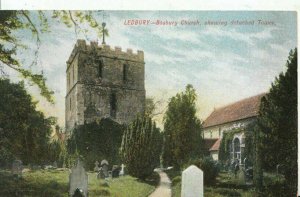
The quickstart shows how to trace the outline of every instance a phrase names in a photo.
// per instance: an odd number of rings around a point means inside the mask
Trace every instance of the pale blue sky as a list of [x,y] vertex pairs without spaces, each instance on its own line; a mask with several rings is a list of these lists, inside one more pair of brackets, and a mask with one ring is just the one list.
[[[198,95],[197,105],[199,118],[204,120],[214,108],[236,101],[240,99],[268,91],[272,82],[279,73],[285,70],[285,63],[290,49],[295,48],[297,44],[296,12],[258,12],[194,11],[186,11],[182,12],[162,11],[141,12],[131,11],[106,11],[105,21],[110,35],[106,40],[107,44],[113,46],[120,46],[124,50],[128,48],[143,50],[145,55],[145,79],[146,95],[161,101],[160,109],[164,109],[170,97],[183,90],[187,84],[192,84],[196,90]],[[48,85],[55,91],[56,105],[47,104],[42,98],[40,108],[48,114],[58,116],[60,124],[64,125],[64,97],[66,92],[65,77],[66,62],[72,50],[77,38],[84,38],[83,34],[76,36],[73,28],[68,29],[64,25],[53,23],[52,32],[41,37],[42,43],[40,50],[39,61],[48,80]],[[201,26],[158,26],[154,25],[144,26],[124,26],[124,21],[129,19],[144,19],[153,21],[160,20],[176,21],[180,23],[181,20],[200,20]],[[230,25],[231,20],[254,20],[256,25]],[[227,26],[205,26],[204,24],[207,20],[214,21],[228,21]],[[277,25],[258,25],[257,20],[265,20],[272,21]],[[91,32],[86,36],[92,41],[97,39],[95,33]],[[34,48],[32,39],[28,39],[28,34],[23,34],[28,44]],[[30,60],[30,54],[24,53],[25,61]],[[34,87],[31,92],[40,99]],[[102,22],[102,13],[99,13],[99,22]],[[156,119],[161,121],[161,116]]]

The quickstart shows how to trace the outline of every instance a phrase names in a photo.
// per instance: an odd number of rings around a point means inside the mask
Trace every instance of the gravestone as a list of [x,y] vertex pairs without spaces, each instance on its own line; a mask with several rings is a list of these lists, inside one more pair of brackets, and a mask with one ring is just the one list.
[[104,179],[105,177],[105,175],[104,175],[102,167],[101,166],[97,175],[97,179]]
[[108,166],[108,161],[106,160],[102,160],[101,163],[101,168],[103,173],[105,177],[109,177]]
[[124,167],[125,167],[123,163],[121,166],[121,170],[119,174],[119,176],[124,176],[125,172],[124,171]]
[[14,175],[18,175],[16,176],[20,177],[22,176],[22,172],[23,168],[22,161],[20,160],[14,160],[12,164],[12,174]]
[[70,196],[74,196],[76,190],[81,192],[84,197],[87,197],[88,191],[88,176],[84,169],[82,164],[78,158],[76,166],[72,167],[71,172],[69,176],[69,184],[70,188],[69,192]]
[[94,171],[97,172],[100,170],[99,163],[97,160],[95,163]]
[[204,183],[203,178],[203,174],[202,170],[195,166],[196,165],[192,165],[190,166],[182,172],[182,180],[181,197],[203,197],[204,195],[204,190],[203,185]]
[[117,165],[113,165],[112,172],[112,178],[118,178],[119,176],[119,175],[121,168]]
[[57,162],[55,160],[53,163],[53,168],[57,169],[55,168],[57,168]]

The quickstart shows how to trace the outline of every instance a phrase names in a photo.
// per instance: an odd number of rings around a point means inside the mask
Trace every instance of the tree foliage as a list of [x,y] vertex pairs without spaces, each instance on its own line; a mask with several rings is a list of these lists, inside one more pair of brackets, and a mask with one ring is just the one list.
[[31,96],[26,91],[24,87],[24,83],[13,84],[7,79],[0,79],[0,91],[1,93],[0,102],[0,162],[4,165],[10,163],[12,159],[21,159],[25,163],[42,163],[48,161],[47,155],[50,136],[52,130],[51,126],[56,123],[54,117],[46,118],[42,112],[36,110],[36,106],[37,102],[33,102]]
[[258,120],[258,127],[257,134],[260,138],[258,146],[262,154],[260,158],[262,160],[263,168],[268,171],[274,171],[278,164],[282,165],[284,170],[284,174],[291,192],[288,196],[295,196],[297,189],[297,174],[298,170],[297,161],[297,86],[297,49],[290,52],[287,62],[287,71],[279,75],[272,84],[270,91],[266,96],[262,98]]
[[147,176],[151,175],[155,167],[159,166],[160,162],[161,149],[162,145],[162,137],[160,131],[150,117],[144,116],[146,117],[139,117],[128,126],[123,135],[122,142],[120,150],[121,157],[123,162],[125,162],[128,173],[133,176],[144,180]]
[[181,167],[186,162],[191,159],[200,157],[201,155],[202,142],[201,133],[202,128],[200,120],[196,116],[196,106],[195,102],[197,97],[195,90],[191,85],[187,85],[185,91],[178,94],[170,99],[167,110],[164,116],[164,146],[163,157],[164,165],[173,165],[176,167]]
[[[37,67],[39,66],[37,62],[39,49],[41,42],[41,35],[51,31],[51,24],[56,21],[65,24],[67,28],[74,27],[76,34],[86,34],[88,30],[87,26],[96,31],[97,35],[101,37],[103,33],[108,35],[107,29],[103,29],[96,19],[92,12],[74,11],[55,11],[51,12],[39,11],[33,12],[21,10],[19,11],[0,11],[0,71],[4,77],[6,75],[4,67],[7,67],[16,71],[24,78],[28,80],[31,83],[37,86],[40,90],[40,94],[53,104],[54,101],[53,96],[54,92],[49,89],[46,84],[46,79],[43,73],[37,73],[30,68],[33,66]],[[29,37],[19,36],[15,32],[22,31],[24,35],[28,30],[36,41],[36,49],[30,65],[24,65],[22,58],[18,56],[18,50],[33,50],[25,44],[28,38]]]
[[101,162],[101,160],[105,159],[111,164],[119,164],[120,160],[119,155],[119,148],[121,144],[124,126],[117,123],[110,119],[102,119],[99,123],[95,122],[82,125],[78,126],[74,129],[70,138],[67,142],[67,147],[70,158],[75,154],[79,156],[80,155],[85,162],[86,167],[93,170],[95,161]]

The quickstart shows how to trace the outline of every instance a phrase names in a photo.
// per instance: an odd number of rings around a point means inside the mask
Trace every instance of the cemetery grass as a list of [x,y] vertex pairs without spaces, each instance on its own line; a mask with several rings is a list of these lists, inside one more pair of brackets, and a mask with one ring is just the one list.
[[[63,197],[67,197],[68,195],[69,183],[68,185],[69,177],[69,169],[60,171],[56,170],[36,170],[23,173],[22,178],[13,177],[10,171],[4,170],[0,170],[0,196],[26,196]],[[119,178],[112,179],[108,179],[107,183],[103,180],[98,180],[95,173],[88,173],[89,179],[89,197],[103,196],[126,197],[137,197],[146,196],[154,191],[157,183],[157,179],[156,175],[151,176],[150,178],[145,181],[140,181],[133,177],[127,175]]]
[[[217,178],[216,184],[213,186],[204,186],[204,193],[205,197],[216,197],[231,196],[240,197],[238,196],[245,197],[252,197],[256,196],[253,188],[247,186],[243,183],[237,178],[235,178],[233,174],[230,174],[226,172],[220,172]],[[172,181],[172,197],[180,197],[181,195],[181,172],[173,170],[166,171],[166,172]]]

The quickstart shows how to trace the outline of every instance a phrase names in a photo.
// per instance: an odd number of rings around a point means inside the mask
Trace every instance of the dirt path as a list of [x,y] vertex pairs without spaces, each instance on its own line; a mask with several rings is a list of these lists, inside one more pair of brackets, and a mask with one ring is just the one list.
[[159,185],[153,193],[148,196],[150,197],[171,197],[171,182],[169,178],[166,173],[159,169],[158,169],[155,171],[159,174],[160,178],[160,183]]

